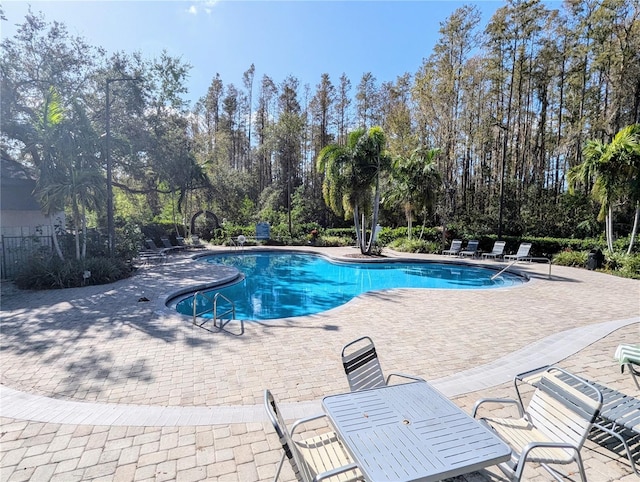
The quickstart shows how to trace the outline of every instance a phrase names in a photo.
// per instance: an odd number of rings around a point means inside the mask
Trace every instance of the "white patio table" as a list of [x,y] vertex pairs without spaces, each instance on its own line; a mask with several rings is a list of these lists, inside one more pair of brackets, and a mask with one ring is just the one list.
[[409,383],[341,394],[324,397],[322,404],[336,431],[367,480],[373,482],[394,481],[435,481],[471,472],[506,461],[510,458],[511,450],[498,437],[467,414],[425,381]]

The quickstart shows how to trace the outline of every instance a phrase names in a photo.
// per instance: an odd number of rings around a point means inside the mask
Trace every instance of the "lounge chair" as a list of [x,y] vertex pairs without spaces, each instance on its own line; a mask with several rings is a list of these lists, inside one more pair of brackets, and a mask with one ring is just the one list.
[[146,238],[145,243],[147,247],[146,249],[140,249],[140,253],[148,255],[160,255],[165,256],[170,250],[166,248],[162,248],[157,246],[154,241],[150,238]]
[[505,241],[496,241],[493,246],[492,251],[487,253],[482,253],[482,258],[485,259],[491,258],[496,259],[502,259],[504,255],[504,251],[506,243]]
[[149,250],[157,252],[167,251],[165,250],[167,249],[158,247],[155,243],[152,238],[147,238],[146,237],[145,242]]
[[451,244],[450,248],[447,250],[443,250],[442,253],[444,255],[459,255],[457,254],[461,251],[462,245],[462,240],[456,239],[454,239]]
[[517,253],[509,255],[505,255],[504,258],[507,261],[516,261],[529,260],[531,259],[530,252],[533,243],[526,243],[524,242],[520,244]]
[[470,240],[464,250],[462,250],[457,254],[460,256],[465,257],[463,256],[476,257],[478,253],[479,240]]
[[640,345],[621,344],[617,348],[614,355],[615,359],[620,363],[621,373],[624,373],[624,369],[627,368],[632,376],[637,387],[640,389],[640,385],[637,378],[640,377]]
[[173,245],[169,239],[168,237],[164,236],[160,238],[160,239],[166,249],[172,251],[186,249],[182,246],[178,245]]
[[206,247],[204,244],[193,245],[191,244],[187,244],[184,242],[184,238],[179,236],[176,236],[176,241],[178,246],[182,247],[184,249],[192,249],[190,248],[202,249]]
[[282,415],[270,390],[265,390],[264,397],[264,405],[270,420],[278,436],[283,452],[273,480],[276,482],[279,476],[286,456],[287,456],[297,480],[305,482],[328,479],[344,481],[363,480],[362,475],[335,433],[331,431],[318,436],[302,440],[293,438],[297,429],[304,426],[308,422],[327,417],[322,414],[298,420],[293,424],[290,432],[288,431]]
[[[589,380],[583,380],[598,389],[604,398],[601,410],[594,423],[594,428],[611,436],[618,440],[625,451],[634,473],[640,477],[640,471],[636,465],[629,443],[633,439],[637,440],[640,435],[640,399],[635,398],[600,383]],[[519,388],[519,383],[525,383],[537,387],[541,376],[549,367],[545,366],[517,375],[514,380],[514,384],[520,403],[522,399]],[[586,390],[584,383],[576,383],[575,379],[560,375],[562,379],[582,391]],[[594,431],[591,436],[595,436],[594,441],[598,442],[603,439],[598,432]],[[636,452],[636,459],[640,455]]]
[[200,248],[205,247],[205,246],[201,241],[198,235],[192,235],[191,238],[191,242],[193,247]]
[[547,464],[577,464],[581,480],[586,481],[586,476],[580,451],[601,409],[603,401],[602,393],[591,384],[557,367],[550,367],[545,370],[525,411],[521,400],[509,399],[482,399],[476,402],[472,412],[475,419],[480,407],[487,403],[513,404],[517,406],[520,418],[480,418],[480,421],[495,431],[512,449],[512,456],[510,461],[499,465],[502,471],[514,480],[521,480],[526,462],[538,462],[558,480],[563,480],[560,473]]
[[416,381],[424,381],[424,379],[410,375],[398,373],[390,373],[386,379],[385,378],[379,362],[374,344],[370,337],[365,336],[357,339],[345,345],[342,351],[342,362],[349,384],[351,391],[356,391],[374,388],[388,385],[390,378],[394,376]]
[[162,262],[166,261],[167,257],[167,250],[162,248],[158,248],[155,244],[152,239],[149,238],[145,240],[147,248],[143,248],[139,249],[135,261],[143,265],[147,265],[153,262]]

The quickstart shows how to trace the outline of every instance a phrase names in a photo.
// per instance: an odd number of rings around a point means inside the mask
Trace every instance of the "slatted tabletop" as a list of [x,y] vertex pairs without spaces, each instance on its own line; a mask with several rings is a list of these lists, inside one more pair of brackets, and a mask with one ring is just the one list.
[[508,460],[512,451],[498,437],[463,411],[426,382],[416,382],[330,396],[323,398],[323,407],[341,438],[368,481],[435,481],[475,471]]

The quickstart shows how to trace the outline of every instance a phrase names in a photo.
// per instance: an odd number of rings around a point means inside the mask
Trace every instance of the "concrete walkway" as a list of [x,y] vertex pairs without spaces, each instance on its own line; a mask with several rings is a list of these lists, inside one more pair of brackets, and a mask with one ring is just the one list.
[[[23,292],[3,284],[0,407],[2,431],[0,438],[0,480],[270,480],[280,455],[277,438],[266,420],[261,398],[265,387],[273,390],[288,418],[299,418],[319,411],[322,395],[349,390],[339,362],[339,350],[347,341],[366,334],[375,339],[385,371],[401,371],[423,376],[467,411],[480,396],[509,395],[510,382],[515,373],[552,362],[636,396],[640,395],[629,377],[621,374],[611,357],[617,343],[640,340],[640,282],[577,269],[554,266],[551,279],[547,279],[548,265],[519,264],[517,268],[528,273],[532,280],[524,286],[497,290],[393,290],[366,294],[337,309],[313,316],[246,324],[245,334],[213,333],[195,327],[164,305],[173,293],[233,275],[219,268],[195,262],[186,254],[172,255],[168,264],[141,269],[133,278],[109,285],[48,292]],[[591,444],[587,460],[589,480],[627,480],[631,469],[615,453]],[[458,480],[500,480],[494,469]],[[354,250],[336,248],[321,250],[335,257],[349,256]],[[533,469],[530,480],[549,480],[545,472]],[[442,257],[413,256],[441,261]],[[285,481],[294,475],[285,469]]]

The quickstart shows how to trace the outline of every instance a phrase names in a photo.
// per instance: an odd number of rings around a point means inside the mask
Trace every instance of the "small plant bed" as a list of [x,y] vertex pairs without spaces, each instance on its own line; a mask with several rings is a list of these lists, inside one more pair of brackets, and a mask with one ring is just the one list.
[[14,279],[15,284],[18,288],[35,290],[50,289],[58,289],[110,283],[121,279],[128,278],[133,272],[132,266],[121,260],[102,257],[97,257],[80,260],[62,260],[55,258],[45,260],[41,259],[33,259],[23,266]]

